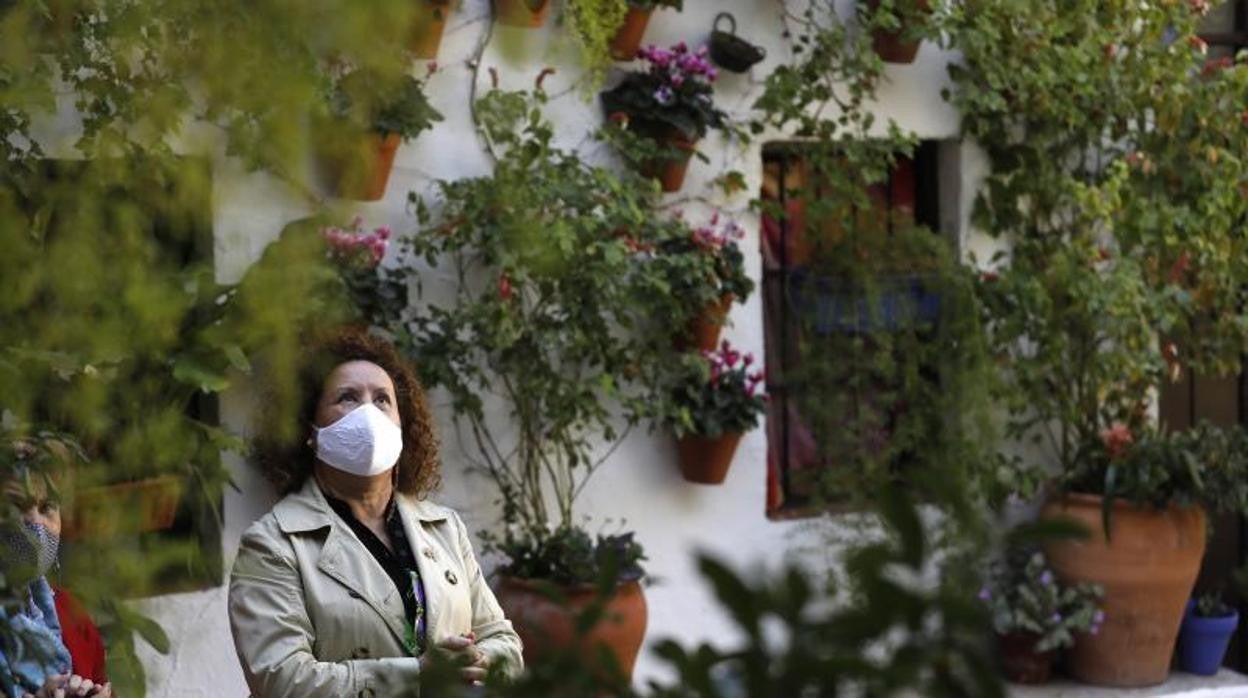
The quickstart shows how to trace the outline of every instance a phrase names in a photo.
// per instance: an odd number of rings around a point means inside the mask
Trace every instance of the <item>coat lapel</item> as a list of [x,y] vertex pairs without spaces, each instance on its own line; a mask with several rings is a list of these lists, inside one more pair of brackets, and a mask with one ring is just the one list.
[[349,594],[360,598],[380,616],[402,647],[406,645],[402,602],[388,576],[380,565],[349,529],[341,525],[332,525],[318,560],[318,569],[348,589]]
[[446,520],[446,514],[439,508],[401,495],[396,497],[402,522],[415,555],[425,594],[426,633],[427,641],[431,645],[443,639],[442,618],[445,610],[437,600],[448,598],[441,588],[443,581],[441,577],[443,561],[437,559],[439,554],[438,546],[432,545],[423,525],[425,521]]
[[346,588],[351,595],[360,598],[379,615],[401,646],[405,646],[404,610],[398,592],[381,566],[345,523],[340,520],[330,507],[313,478],[309,478],[296,496],[286,498],[274,509],[280,528],[287,534],[329,529],[316,564],[319,570]]

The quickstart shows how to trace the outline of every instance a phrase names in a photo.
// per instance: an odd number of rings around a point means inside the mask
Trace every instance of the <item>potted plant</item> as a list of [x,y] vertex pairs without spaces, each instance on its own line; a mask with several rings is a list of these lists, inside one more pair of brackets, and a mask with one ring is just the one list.
[[510,26],[530,28],[537,28],[544,25],[549,15],[553,0],[492,0],[496,18],[502,24]]
[[[679,311],[680,300],[658,292],[665,280],[654,254],[666,238],[686,233],[683,225],[649,216],[654,193],[552,145],[553,128],[540,114],[546,97],[540,90],[527,94],[492,91],[479,101],[476,112],[497,165],[489,176],[440,182],[435,209],[425,198],[415,203],[421,230],[409,239],[396,267],[404,271],[410,286],[427,287],[428,265],[453,268],[452,291],[390,319],[386,326],[413,357],[428,384],[449,392],[456,422],[471,439],[470,462],[497,487],[502,507],[502,532],[485,537],[487,548],[504,555],[498,586],[501,601],[526,638],[526,659],[539,660],[537,638],[560,633],[532,625],[548,615],[531,606],[548,603],[537,591],[554,588],[565,601],[582,597],[596,585],[607,594],[606,606],[629,611],[600,618],[604,632],[626,633],[615,660],[628,671],[643,638],[645,605],[633,563],[640,558],[640,547],[628,537],[594,538],[584,531],[575,500],[614,449],[599,450],[600,440],[616,444],[661,401],[660,379],[670,367],[671,342],[666,320]],[[486,417],[486,399],[505,405],[505,415]],[[615,551],[615,565],[601,565]]]
[[624,153],[625,157],[638,166],[646,176],[658,178],[664,192],[678,191],[683,183],[689,160],[695,152],[696,143],[711,128],[723,128],[726,114],[714,106],[712,85],[719,72],[709,63],[705,46],[692,52],[683,41],[668,49],[647,46],[636,54],[649,64],[646,70],[629,72],[619,85],[601,94],[603,109],[609,117],[623,116],[628,130],[649,142],[649,147]]
[[741,354],[725,340],[717,351],[705,351],[683,355],[670,389],[670,408],[661,421],[676,437],[681,472],[687,481],[702,484],[721,484],[725,478],[740,439],[744,433],[756,427],[766,404],[766,397],[758,390],[764,379],[764,370],[754,367],[754,357],[751,353]]
[[652,12],[659,7],[669,7],[679,11],[683,9],[683,0],[627,0],[628,11],[611,40],[610,51],[612,57],[621,61],[630,61],[635,58],[648,25]]
[[339,197],[368,201],[380,200],[384,195],[399,142],[413,138],[442,119],[441,114],[432,107],[425,96],[422,82],[407,75],[389,77],[358,69],[337,80],[327,101],[326,113],[316,121],[317,153],[322,171],[332,190]]
[[1188,602],[1180,629],[1178,644],[1178,661],[1180,669],[1189,673],[1201,675],[1214,675],[1220,670],[1230,640],[1239,625],[1239,612],[1222,600],[1220,593],[1208,593],[1192,599]]
[[709,351],[719,346],[719,336],[732,302],[744,302],[754,290],[754,284],[744,269],[744,258],[738,244],[745,232],[731,219],[721,224],[718,212],[706,224],[691,229],[688,235],[672,239],[663,244],[660,253],[661,260],[672,263],[670,292],[687,299],[694,312],[692,317],[679,331],[677,346]]
[[453,11],[456,0],[417,0],[414,7],[408,49],[413,58],[424,59],[436,59],[449,15]]
[[1050,677],[1057,652],[1072,645],[1077,632],[1097,635],[1106,615],[1097,605],[1104,593],[1098,586],[1086,584],[1069,586],[1059,581],[1049,566],[1043,553],[1037,550],[1023,549],[1008,551],[1003,559],[992,561],[987,580],[978,596],[989,608],[997,638],[1001,662],[1007,680],[1016,683],[1033,684],[1046,683]]
[[[1248,72],[1243,65],[1204,74],[1204,56],[1193,41],[1200,14],[1192,4],[1123,5],[1079,17],[1037,4],[1008,8],[981,3],[952,13],[945,29],[966,60],[952,69],[950,100],[962,114],[965,133],[983,147],[991,166],[974,215],[979,227],[1007,243],[1009,251],[986,263],[979,290],[1002,388],[998,396],[1009,412],[1008,436],[1039,447],[1008,476],[1038,471],[1059,474],[1059,487],[1044,515],[1074,517],[1089,528],[1089,540],[1047,545],[1046,554],[1063,580],[1103,583],[1107,620],[1098,635],[1077,638],[1069,669],[1078,680],[1102,685],[1137,686],[1161,683],[1168,675],[1174,640],[1204,552],[1206,510],[1244,511],[1244,472],[1238,434],[1205,429],[1190,435],[1167,433],[1156,425],[1152,403],[1162,386],[1189,369],[1208,376],[1238,372],[1248,324],[1238,289],[1248,282],[1248,269],[1239,263],[1246,246],[1237,221],[1248,215],[1248,203],[1241,194],[1242,163],[1227,163],[1225,154],[1242,151],[1248,140],[1240,115]],[[1131,652],[1118,650],[1130,637]]]
[[873,48],[882,60],[888,63],[909,64],[915,60],[923,38],[928,31],[927,24],[931,9],[930,0],[866,0],[864,17],[871,32]]

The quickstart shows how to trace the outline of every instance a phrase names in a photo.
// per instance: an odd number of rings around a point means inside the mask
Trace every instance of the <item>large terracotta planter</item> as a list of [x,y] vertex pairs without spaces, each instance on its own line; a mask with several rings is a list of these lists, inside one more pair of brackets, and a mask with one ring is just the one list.
[[644,176],[660,180],[662,192],[669,193],[679,191],[683,186],[690,160],[695,150],[696,142],[681,136],[670,136],[663,140],[665,145],[678,151],[668,156],[653,159],[642,164],[641,172]]
[[615,60],[629,61],[634,59],[640,46],[654,8],[638,8],[630,5],[623,23],[612,40],[610,46],[610,53]]
[[1013,633],[1009,635],[998,636],[998,647],[1003,673],[1008,682],[1024,684],[1042,684],[1050,679],[1056,654],[1053,650],[1042,652],[1036,651],[1036,645],[1040,638],[1036,633]]
[[62,533],[66,539],[106,539],[167,529],[172,526],[182,497],[183,480],[172,476],[163,476],[137,481],[87,488],[78,492],[65,512]]
[[691,320],[676,343],[678,349],[686,349],[690,348],[703,351],[714,351],[719,345],[719,338],[734,298],[731,294],[726,294],[718,301],[707,306]]
[[722,484],[730,466],[742,434],[737,432],[724,434],[718,437],[690,436],[677,438],[677,447],[682,475],[686,481],[699,484]]
[[583,637],[578,637],[575,627],[577,617],[594,601],[596,592],[593,586],[553,587],[562,601],[556,601],[545,592],[551,589],[548,583],[505,576],[496,583],[496,596],[507,617],[513,624],[523,643],[523,655],[526,665],[536,665],[561,652],[574,651],[590,667],[598,666],[600,649],[605,647],[612,655],[623,674],[630,679],[644,637],[647,624],[647,606],[641,586],[637,581],[626,582],[618,586],[606,605],[603,616]]
[[[903,27],[895,32],[876,30],[872,33],[873,48],[884,62],[899,64],[909,64],[915,61],[921,42],[917,41],[906,41],[901,38],[907,27]],[[923,14],[931,10],[928,0],[916,0],[915,5]],[[867,0],[872,13],[879,8],[880,0]]]
[[510,26],[536,28],[544,25],[550,13],[552,3],[551,0],[493,0],[497,19],[499,23]]
[[1057,541],[1044,547],[1053,568],[1065,583],[1097,583],[1105,589],[1103,608],[1106,618],[1096,635],[1080,634],[1069,656],[1068,670],[1078,680],[1097,685],[1131,687],[1160,684],[1166,680],[1183,612],[1198,573],[1206,543],[1206,516],[1202,508],[1173,506],[1159,510],[1114,500],[1108,540],[1102,525],[1101,496],[1074,494],[1047,503],[1042,513],[1043,518],[1066,517],[1084,525],[1090,532],[1089,539]]
[[329,187],[336,197],[364,201],[375,201],[384,197],[396,152],[402,139],[396,134],[386,134],[368,133],[354,139],[342,139],[332,138],[322,147],[319,156],[322,171]]
[[424,59],[436,59],[449,15],[454,5],[453,0],[421,0],[415,14],[409,40],[408,49],[413,58]]

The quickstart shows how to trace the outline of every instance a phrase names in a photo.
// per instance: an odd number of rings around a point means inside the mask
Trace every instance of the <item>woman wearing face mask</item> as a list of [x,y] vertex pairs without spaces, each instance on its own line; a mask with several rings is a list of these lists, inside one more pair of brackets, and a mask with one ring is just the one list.
[[494,664],[511,674],[522,669],[520,642],[483,578],[463,524],[456,512],[423,499],[438,480],[437,440],[419,381],[387,342],[363,333],[347,332],[322,345],[305,363],[298,428],[274,423],[277,411],[263,415],[255,458],[285,498],[246,531],[231,574],[229,600],[231,628],[247,682],[257,698],[333,696],[385,696],[416,685],[423,666],[434,652],[452,656],[467,684],[481,682]]
[[4,483],[4,492],[11,506],[21,513],[20,521],[12,520],[0,528],[0,568],[8,579],[35,577],[24,588],[26,599],[18,611],[12,613],[0,607],[0,624],[5,624],[16,639],[15,644],[0,643],[0,685],[6,698],[51,698],[63,696],[91,696],[109,698],[112,694],[109,684],[102,685],[78,675],[64,641],[52,590],[45,576],[57,561],[61,528],[60,510],[44,480],[25,470],[21,470]]

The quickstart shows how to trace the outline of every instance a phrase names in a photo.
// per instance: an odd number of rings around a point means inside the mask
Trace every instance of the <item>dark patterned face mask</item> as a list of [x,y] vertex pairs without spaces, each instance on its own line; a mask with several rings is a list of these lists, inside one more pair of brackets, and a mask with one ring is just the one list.
[[59,539],[45,524],[25,522],[21,526],[15,523],[0,526],[0,546],[6,567],[35,570],[38,576],[44,576],[58,561]]

